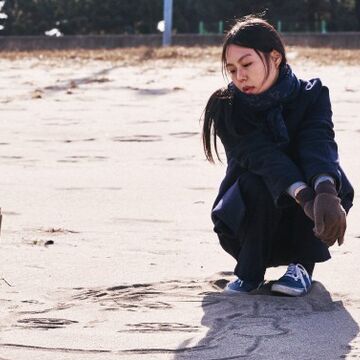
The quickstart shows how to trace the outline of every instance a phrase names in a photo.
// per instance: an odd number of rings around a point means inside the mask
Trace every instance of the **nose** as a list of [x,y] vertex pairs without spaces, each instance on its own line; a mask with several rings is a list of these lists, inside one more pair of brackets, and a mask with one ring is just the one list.
[[236,73],[236,77],[239,82],[242,82],[246,80],[246,74],[244,70],[240,68],[239,68]]

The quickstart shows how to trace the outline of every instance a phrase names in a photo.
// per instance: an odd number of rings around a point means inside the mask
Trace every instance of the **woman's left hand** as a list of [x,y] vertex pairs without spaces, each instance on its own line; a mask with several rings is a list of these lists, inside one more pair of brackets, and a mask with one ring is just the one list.
[[342,245],[346,228],[346,213],[340,202],[340,198],[333,194],[325,193],[321,193],[316,196],[314,203],[314,221],[315,225],[314,232],[316,236],[329,246],[332,246],[337,240],[339,245]]

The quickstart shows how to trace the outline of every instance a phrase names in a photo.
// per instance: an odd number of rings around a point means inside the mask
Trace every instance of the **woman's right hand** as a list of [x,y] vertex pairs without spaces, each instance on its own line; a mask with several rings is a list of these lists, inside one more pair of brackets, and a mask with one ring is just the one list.
[[295,199],[297,203],[301,206],[306,216],[310,218],[313,221],[315,221],[314,216],[314,202],[315,194],[312,188],[311,188],[307,186],[302,189],[296,194]]

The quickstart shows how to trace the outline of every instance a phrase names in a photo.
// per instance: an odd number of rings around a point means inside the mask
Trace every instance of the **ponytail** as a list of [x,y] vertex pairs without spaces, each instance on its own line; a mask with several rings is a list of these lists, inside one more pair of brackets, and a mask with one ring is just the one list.
[[215,163],[212,151],[212,138],[213,140],[214,148],[217,159],[221,162],[217,147],[217,136],[221,135],[221,131],[231,119],[232,107],[232,98],[228,88],[223,88],[214,92],[210,97],[207,103],[204,111],[202,136],[204,152],[207,160],[212,163]]

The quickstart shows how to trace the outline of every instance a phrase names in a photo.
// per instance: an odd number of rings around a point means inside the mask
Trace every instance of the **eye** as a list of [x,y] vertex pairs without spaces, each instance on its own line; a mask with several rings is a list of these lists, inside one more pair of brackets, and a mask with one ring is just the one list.
[[250,66],[251,65],[252,65],[251,61],[250,63],[247,63],[243,65],[245,68]]

